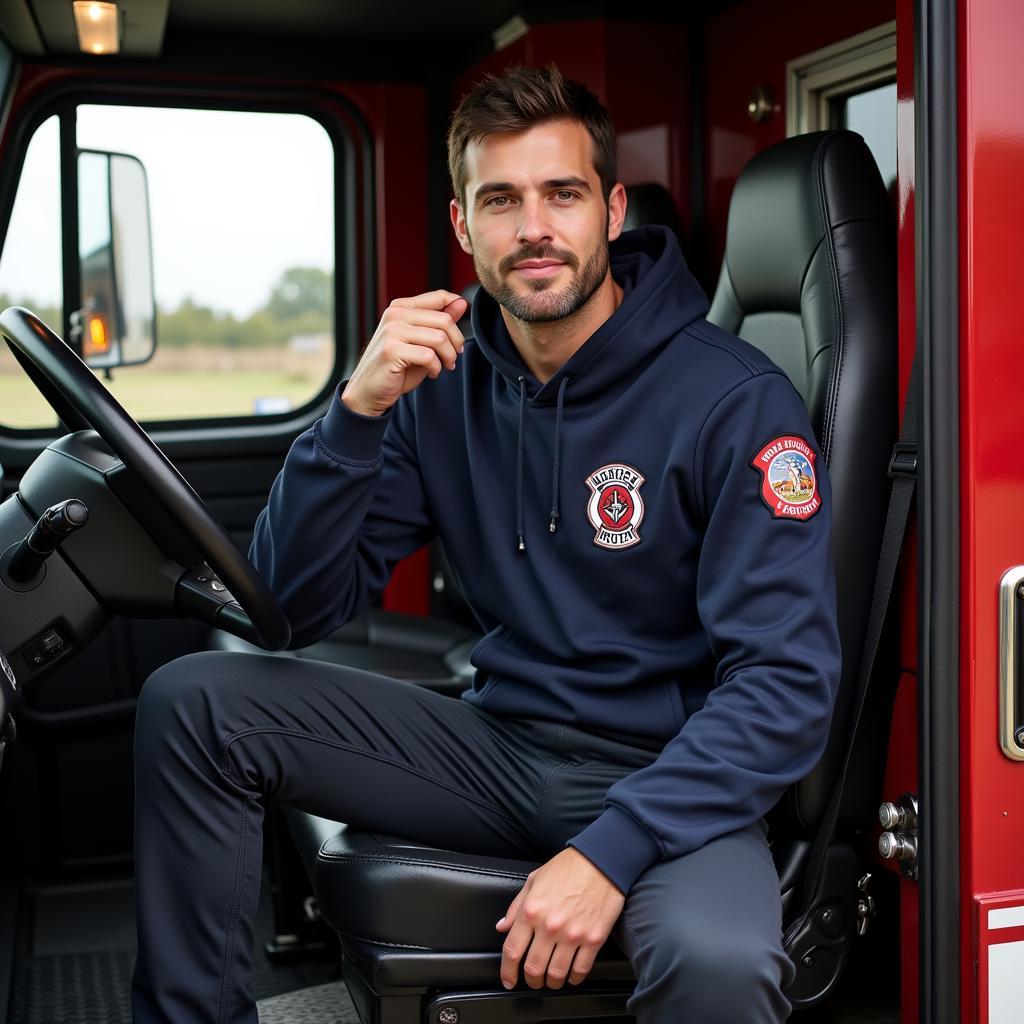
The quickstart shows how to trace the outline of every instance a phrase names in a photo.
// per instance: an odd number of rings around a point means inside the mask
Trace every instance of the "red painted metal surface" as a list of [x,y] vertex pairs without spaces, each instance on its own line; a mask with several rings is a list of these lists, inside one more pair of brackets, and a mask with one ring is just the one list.
[[1024,36],[1024,7],[1015,0],[965,0],[961,3],[959,124],[961,139],[960,197],[961,423],[960,479],[949,485],[959,487],[962,501],[961,622],[961,887],[963,1019],[970,1020],[978,1001],[973,968],[977,938],[971,926],[975,898],[1024,888],[1024,763],[1006,759],[997,740],[998,650],[997,588],[1002,572],[1024,562],[1024,533],[1020,526],[1024,499],[1024,447],[1020,442],[1020,387],[1024,377],[1024,347],[1020,342],[1018,298],[1024,214],[1019,195],[1024,175],[1024,127],[1019,102],[1024,86],[1020,41]]

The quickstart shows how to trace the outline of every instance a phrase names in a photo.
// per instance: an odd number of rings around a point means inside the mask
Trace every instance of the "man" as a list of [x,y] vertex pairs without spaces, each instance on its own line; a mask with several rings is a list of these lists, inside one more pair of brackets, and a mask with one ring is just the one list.
[[[480,85],[457,109],[449,135],[453,228],[481,278],[470,341],[456,327],[466,300],[443,290],[395,300],[324,418],[295,441],[257,524],[251,556],[289,613],[296,647],[315,641],[358,613],[384,587],[393,564],[438,533],[486,634],[473,653],[476,681],[461,701],[339,666],[247,655],[205,654],[182,659],[156,673],[145,687],[137,726],[139,950],[133,993],[136,1021],[256,1021],[246,984],[259,879],[260,827],[265,800],[276,799],[334,819],[464,850],[542,860],[495,929],[503,984],[558,988],[583,981],[609,935],[626,950],[638,979],[629,1007],[642,1024],[679,1020],[735,1024],[784,1020],[793,968],[781,947],[780,894],[762,818],[788,785],[809,772],[824,748],[839,671],[827,480],[801,401],[784,375],[761,353],[702,320],[708,306],[668,230],[620,233],[626,204],[608,115],[591,93],[552,70],[511,70]],[[795,454],[806,462],[810,491],[787,500],[771,488]]]

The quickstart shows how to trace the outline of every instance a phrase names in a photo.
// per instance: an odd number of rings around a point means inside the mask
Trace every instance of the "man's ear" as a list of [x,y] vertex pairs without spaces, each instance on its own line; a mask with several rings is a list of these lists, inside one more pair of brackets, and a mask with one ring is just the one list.
[[471,255],[473,254],[472,244],[466,226],[465,217],[461,205],[457,199],[452,199],[450,203],[450,215],[453,228],[458,241],[464,252]]
[[616,183],[609,194],[608,205],[608,241],[613,241],[619,237],[621,233],[627,206],[627,198],[624,186],[620,183]]

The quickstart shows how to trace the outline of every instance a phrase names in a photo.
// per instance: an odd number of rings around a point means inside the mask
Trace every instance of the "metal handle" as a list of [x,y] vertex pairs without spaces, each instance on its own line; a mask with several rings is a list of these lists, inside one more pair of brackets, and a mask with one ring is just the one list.
[[1024,692],[1021,681],[1021,628],[1024,618],[1024,566],[1015,566],[1005,572],[1000,581],[999,604],[1000,675],[999,698],[999,738],[1003,753],[1012,760],[1024,762]]

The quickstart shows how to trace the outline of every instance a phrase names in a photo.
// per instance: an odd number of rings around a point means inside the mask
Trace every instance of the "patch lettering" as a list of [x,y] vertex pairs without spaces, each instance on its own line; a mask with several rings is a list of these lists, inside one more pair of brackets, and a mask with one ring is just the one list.
[[590,522],[596,531],[593,543],[597,546],[615,550],[628,548],[640,542],[639,528],[644,516],[644,503],[639,491],[645,480],[644,476],[632,466],[620,463],[613,463],[602,466],[588,475],[586,482],[591,491],[587,507],[587,514]]
[[817,455],[804,439],[795,435],[781,435],[764,445],[751,461],[751,465],[761,473],[761,496],[775,518],[786,519],[807,520],[821,508],[821,498],[814,466]]

